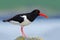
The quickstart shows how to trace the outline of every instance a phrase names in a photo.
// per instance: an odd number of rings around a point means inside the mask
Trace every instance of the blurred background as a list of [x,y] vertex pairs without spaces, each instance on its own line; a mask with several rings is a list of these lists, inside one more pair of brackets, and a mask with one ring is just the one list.
[[[47,19],[44,18],[44,19],[41,19],[39,17],[32,23],[32,24],[25,28],[25,31],[27,33],[28,36],[32,36],[32,35],[35,36],[36,35],[36,36],[39,36],[42,37],[44,40],[60,40],[59,36],[60,37],[60,0],[0,0],[0,20],[7,19],[12,17],[17,14],[27,13],[33,11],[34,9],[39,9],[40,11],[48,15],[49,18]],[[0,40],[14,40],[15,38],[22,34],[20,34],[19,30],[21,30],[19,29],[20,27],[18,25],[13,25],[9,23],[4,23],[2,21],[0,21]],[[31,30],[33,30],[32,33]],[[39,21],[37,22],[37,20]],[[30,26],[32,26],[31,28]],[[39,26],[38,28],[37,26]],[[35,23],[33,24],[33,23]],[[36,23],[38,23],[36,24]],[[8,37],[8,36],[10,36]],[[39,20],[38,19],[39,19]],[[14,27],[13,26],[14,26]],[[34,29],[34,30],[33,29]],[[34,34],[34,35],[33,35]]]
[[6,18],[14,15],[19,13],[23,13],[30,12],[35,9],[38,9],[42,12],[46,14],[51,18],[60,18],[60,0],[0,0],[0,19]]

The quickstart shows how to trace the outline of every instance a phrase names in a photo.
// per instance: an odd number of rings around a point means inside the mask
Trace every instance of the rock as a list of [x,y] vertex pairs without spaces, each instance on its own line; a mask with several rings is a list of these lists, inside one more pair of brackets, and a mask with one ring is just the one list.
[[18,40],[43,40],[41,38],[33,37],[31,37],[25,38],[21,36],[15,39]]
[[16,40],[24,40],[25,38],[21,36],[19,37],[17,37]]

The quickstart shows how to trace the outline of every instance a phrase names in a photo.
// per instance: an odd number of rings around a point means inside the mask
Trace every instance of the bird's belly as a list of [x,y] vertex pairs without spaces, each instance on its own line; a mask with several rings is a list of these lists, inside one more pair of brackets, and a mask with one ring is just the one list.
[[10,21],[10,23],[17,25],[25,26],[30,24],[31,22],[27,20],[25,20],[21,23],[20,23],[17,21]]
[[30,24],[31,22],[29,20],[25,20],[21,23],[20,24],[21,26],[25,26]]

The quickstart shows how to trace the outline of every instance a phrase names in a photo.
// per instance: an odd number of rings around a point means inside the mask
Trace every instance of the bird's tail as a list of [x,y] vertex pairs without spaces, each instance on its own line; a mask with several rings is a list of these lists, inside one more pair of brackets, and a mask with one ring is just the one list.
[[3,22],[7,22],[7,20],[3,20]]
[[9,22],[9,20],[3,20],[3,22]]

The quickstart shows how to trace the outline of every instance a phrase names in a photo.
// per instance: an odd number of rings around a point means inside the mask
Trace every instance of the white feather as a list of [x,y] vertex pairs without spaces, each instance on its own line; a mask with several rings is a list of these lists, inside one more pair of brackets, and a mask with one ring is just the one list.
[[21,23],[20,24],[21,26],[25,26],[30,24],[31,23],[24,14],[23,16],[20,16],[24,18],[24,21]]
[[9,22],[16,25],[20,25],[21,24],[17,21],[10,20],[12,21]]

